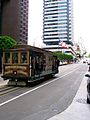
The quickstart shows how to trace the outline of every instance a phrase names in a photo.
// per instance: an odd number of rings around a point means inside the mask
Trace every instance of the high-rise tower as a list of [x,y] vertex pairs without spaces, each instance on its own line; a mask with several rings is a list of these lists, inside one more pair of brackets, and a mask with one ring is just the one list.
[[0,3],[0,14],[1,12],[0,17],[0,34],[3,35],[7,35],[12,37],[13,38],[19,43],[27,44],[28,42],[28,0],[1,0]]
[[68,44],[72,44],[73,42],[73,25],[72,16],[72,12],[73,8],[72,10],[73,5],[72,4],[72,0],[44,0],[44,3],[43,7],[44,5],[43,14],[43,42],[47,45],[58,45],[60,41],[63,41]]

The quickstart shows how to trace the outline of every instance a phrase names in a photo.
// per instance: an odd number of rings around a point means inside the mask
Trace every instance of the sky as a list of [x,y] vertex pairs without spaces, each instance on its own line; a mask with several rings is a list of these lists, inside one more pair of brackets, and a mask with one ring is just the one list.
[[28,44],[33,45],[40,47],[42,43],[43,28],[43,0],[29,0],[29,31],[28,32],[29,34],[28,39],[29,37]]
[[[89,54],[90,52],[90,25],[90,0],[73,0],[73,14],[74,30],[74,41],[78,43],[82,44],[83,48],[84,46],[86,50]],[[28,44],[33,45],[40,47],[43,41],[42,42],[43,28],[43,0],[29,0],[29,27],[28,32],[29,34],[28,39],[29,37]]]

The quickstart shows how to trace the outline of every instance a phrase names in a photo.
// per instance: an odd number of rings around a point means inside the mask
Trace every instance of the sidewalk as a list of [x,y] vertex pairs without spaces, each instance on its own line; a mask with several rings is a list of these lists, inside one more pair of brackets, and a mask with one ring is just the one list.
[[64,111],[61,113],[47,120],[89,120],[90,118],[90,105],[86,103],[88,102],[86,102],[87,96],[87,92],[86,87],[87,83],[87,79],[85,76],[84,79],[83,79],[78,91],[77,92],[77,93],[74,99],[73,100],[72,104]]
[[1,87],[7,84],[8,80],[6,80],[4,81],[1,77],[2,74],[0,74],[0,87]]

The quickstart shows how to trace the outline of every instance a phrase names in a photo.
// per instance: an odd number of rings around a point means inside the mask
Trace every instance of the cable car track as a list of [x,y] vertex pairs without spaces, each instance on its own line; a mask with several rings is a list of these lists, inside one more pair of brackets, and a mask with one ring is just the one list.
[[3,86],[5,87],[1,87],[0,90],[0,97],[7,94],[17,90],[21,88],[21,87],[8,86]]

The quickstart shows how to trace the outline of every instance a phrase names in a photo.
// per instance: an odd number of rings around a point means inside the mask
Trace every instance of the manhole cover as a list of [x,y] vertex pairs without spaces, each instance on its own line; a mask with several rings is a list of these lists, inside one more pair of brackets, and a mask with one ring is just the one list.
[[87,103],[86,99],[85,99],[79,98],[81,99],[78,99],[75,101],[83,104],[87,104]]

